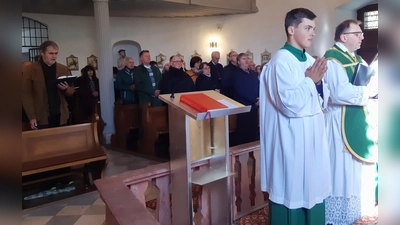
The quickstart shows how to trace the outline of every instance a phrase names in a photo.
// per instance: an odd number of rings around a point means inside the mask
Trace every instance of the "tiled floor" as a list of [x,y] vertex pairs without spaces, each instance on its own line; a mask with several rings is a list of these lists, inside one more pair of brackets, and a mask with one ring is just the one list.
[[[103,225],[105,218],[105,206],[96,190],[92,192],[88,193],[62,200],[37,207],[28,209],[22,211],[22,224],[25,225]],[[159,163],[159,162],[150,160],[124,153],[111,150],[108,150],[109,162],[105,172],[105,176],[111,176],[130,170],[134,170]]]

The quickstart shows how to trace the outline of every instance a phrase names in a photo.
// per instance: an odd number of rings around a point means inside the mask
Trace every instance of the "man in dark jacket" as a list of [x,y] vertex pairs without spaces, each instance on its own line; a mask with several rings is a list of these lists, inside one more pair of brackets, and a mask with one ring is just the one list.
[[135,70],[135,83],[138,91],[139,103],[140,105],[149,101],[152,107],[162,106],[162,102],[158,99],[159,93],[160,95],[159,84],[162,76],[160,71],[156,66],[150,65],[151,59],[150,54],[148,50],[142,50],[139,55],[142,64],[138,66]]
[[214,76],[212,77],[216,79],[220,82],[221,79],[223,74],[223,68],[222,64],[219,63],[220,57],[220,53],[217,51],[213,51],[211,55],[212,60],[209,63],[209,65],[211,69],[211,74]]
[[181,71],[182,65],[182,61],[180,57],[175,55],[176,56],[171,57],[170,61],[171,65],[169,71],[164,74],[161,80],[160,85],[160,90],[161,94],[177,93],[184,92],[190,92],[195,90],[195,87],[193,82],[190,76],[182,70]]
[[221,77],[222,93],[225,95],[230,98],[233,98],[233,92],[234,90],[232,84],[232,77],[234,72],[237,68],[238,66],[237,59],[238,53],[234,51],[231,51],[228,55],[229,59],[229,63],[228,65],[224,67],[223,72],[222,79]]

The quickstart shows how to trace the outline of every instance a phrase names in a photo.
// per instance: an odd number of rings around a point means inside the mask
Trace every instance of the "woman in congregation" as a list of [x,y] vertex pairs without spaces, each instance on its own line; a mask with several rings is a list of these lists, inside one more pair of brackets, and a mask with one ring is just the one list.
[[202,74],[202,72],[200,68],[200,64],[202,63],[202,59],[200,57],[196,56],[195,56],[191,58],[190,63],[191,70],[187,70],[186,72],[192,79],[194,84],[196,84],[196,80],[198,77],[198,76]]
[[201,63],[199,68],[202,73],[198,76],[195,86],[196,84],[196,89],[199,91],[210,90],[214,90],[218,92],[220,92],[220,85],[217,79],[213,79],[213,78],[211,75],[211,70],[208,64],[209,63],[203,62],[205,63]]
[[79,107],[82,118],[84,122],[87,122],[95,111],[96,106],[99,100],[99,81],[96,75],[95,69],[92,66],[88,65],[81,70],[82,76],[78,78],[75,83],[77,87],[77,92],[79,99]]

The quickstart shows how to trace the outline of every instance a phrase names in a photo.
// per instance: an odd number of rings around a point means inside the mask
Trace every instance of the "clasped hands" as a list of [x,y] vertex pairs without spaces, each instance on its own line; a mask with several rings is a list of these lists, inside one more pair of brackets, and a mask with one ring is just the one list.
[[327,65],[327,61],[326,59],[322,57],[322,58],[317,57],[313,65],[306,69],[305,76],[308,77],[313,80],[314,83],[318,85],[320,84],[323,77],[328,68]]

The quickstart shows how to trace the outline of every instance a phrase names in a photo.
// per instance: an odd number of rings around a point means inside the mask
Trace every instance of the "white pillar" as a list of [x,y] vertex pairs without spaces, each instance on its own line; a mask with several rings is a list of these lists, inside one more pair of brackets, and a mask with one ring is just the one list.
[[94,8],[95,26],[97,42],[98,62],[98,73],[100,89],[100,101],[102,118],[106,124],[103,133],[105,137],[107,145],[110,142],[111,134],[115,133],[115,130],[113,116],[114,101],[115,101],[114,93],[114,89],[112,65],[112,50],[110,32],[109,9],[109,0],[93,0],[94,4]]

